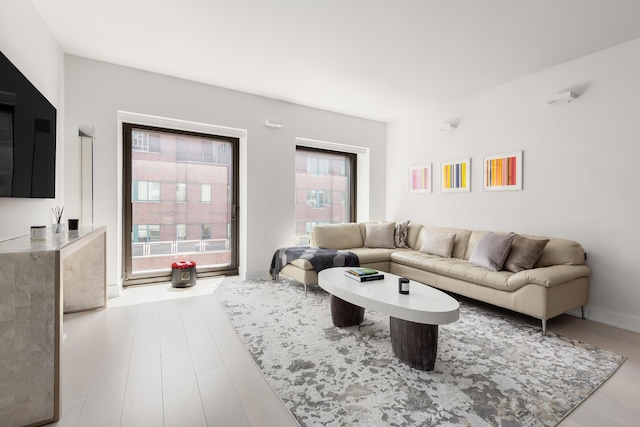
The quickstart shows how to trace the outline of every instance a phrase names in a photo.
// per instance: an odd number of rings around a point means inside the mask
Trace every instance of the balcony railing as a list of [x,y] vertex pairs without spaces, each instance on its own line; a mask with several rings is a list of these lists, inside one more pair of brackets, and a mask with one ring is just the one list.
[[220,164],[219,160],[218,160],[217,156],[210,156],[197,154],[176,153],[176,161],[181,162],[205,163],[212,164]]
[[309,234],[305,234],[301,235],[296,235],[295,238],[295,246],[306,246],[310,244],[310,241]]
[[203,240],[191,240],[169,241],[139,242],[132,243],[132,255],[134,258],[139,257],[158,256],[205,252],[224,252],[229,251],[229,239],[205,239]]

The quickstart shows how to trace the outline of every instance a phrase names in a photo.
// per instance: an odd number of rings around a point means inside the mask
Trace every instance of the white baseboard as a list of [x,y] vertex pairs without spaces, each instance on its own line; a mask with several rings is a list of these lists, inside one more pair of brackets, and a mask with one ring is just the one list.
[[[574,316],[582,318],[582,311],[580,308],[576,308],[567,312],[566,313]],[[585,309],[585,318],[587,311],[585,307]]]
[[622,329],[625,329],[633,332],[640,333],[640,318],[631,316],[623,315],[621,315],[621,319]]
[[247,271],[246,274],[246,280],[257,280],[268,279],[270,276],[268,270],[257,270],[253,271]]
[[[586,318],[590,320],[633,332],[640,333],[640,318],[615,312],[598,307],[586,306],[585,311]],[[570,311],[569,314],[573,314]],[[579,309],[577,309],[578,313]]]

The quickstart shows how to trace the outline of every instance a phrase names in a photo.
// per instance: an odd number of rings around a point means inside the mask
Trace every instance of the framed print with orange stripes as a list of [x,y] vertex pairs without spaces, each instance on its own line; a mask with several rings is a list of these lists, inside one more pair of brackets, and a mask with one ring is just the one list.
[[515,151],[513,152],[507,152],[484,157],[483,166],[484,171],[483,178],[483,187],[484,191],[522,190],[522,167],[523,151]]

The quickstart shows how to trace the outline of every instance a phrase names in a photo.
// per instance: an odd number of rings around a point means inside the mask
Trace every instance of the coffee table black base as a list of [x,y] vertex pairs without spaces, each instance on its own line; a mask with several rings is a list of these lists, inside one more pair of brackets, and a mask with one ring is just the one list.
[[333,325],[337,327],[344,327],[358,325],[363,322],[365,309],[363,308],[343,300],[331,294],[330,299],[331,314]]
[[[438,326],[418,323],[390,317],[390,333],[393,353],[399,360],[413,368],[421,370],[430,371],[434,369],[437,350]],[[330,295],[331,314],[333,325],[337,327],[345,327],[359,325],[364,319],[364,308],[345,301],[333,295]]]
[[400,360],[413,368],[428,371],[433,371],[437,352],[438,326],[418,323],[390,317],[390,330],[393,354]]

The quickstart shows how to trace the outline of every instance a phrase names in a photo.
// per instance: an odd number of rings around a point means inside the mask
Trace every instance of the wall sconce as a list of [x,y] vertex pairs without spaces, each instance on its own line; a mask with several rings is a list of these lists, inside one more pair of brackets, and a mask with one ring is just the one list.
[[458,126],[457,124],[449,122],[448,122],[443,125],[443,127],[439,130],[444,131],[451,131],[455,130]]
[[565,91],[567,92],[562,92],[557,94],[554,98],[551,99],[546,102],[549,105],[557,105],[562,104],[569,103],[578,97],[577,96],[577,95],[570,91]]
[[274,129],[278,129],[283,127],[283,123],[270,120],[266,120],[265,125],[267,127]]

